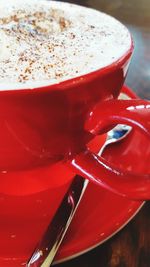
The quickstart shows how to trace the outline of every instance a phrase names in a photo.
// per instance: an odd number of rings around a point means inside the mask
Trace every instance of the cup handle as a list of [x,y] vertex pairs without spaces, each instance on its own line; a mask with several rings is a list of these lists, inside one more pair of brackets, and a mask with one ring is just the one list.
[[[105,188],[113,192],[131,199],[139,200],[143,200],[150,199],[150,173],[144,174],[135,173],[120,169],[119,169],[103,158],[86,149],[86,150],[77,155],[74,159],[70,160],[69,164],[73,168],[76,173]],[[85,124],[85,129],[94,135],[100,134],[107,131],[111,127],[117,124],[125,124],[130,125],[135,128],[143,132],[143,134],[147,136],[148,141],[148,145],[150,145],[150,102],[138,99],[134,100],[115,100],[105,101],[97,105],[92,112],[90,112],[89,116]]]

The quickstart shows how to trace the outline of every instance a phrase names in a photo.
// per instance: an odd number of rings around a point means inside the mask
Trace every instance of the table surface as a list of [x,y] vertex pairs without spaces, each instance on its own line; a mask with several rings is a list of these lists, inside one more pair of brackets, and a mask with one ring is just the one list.
[[[150,0],[79,0],[69,1],[71,2],[95,8],[112,15],[127,25],[133,35],[135,44],[135,50],[126,82],[140,97],[150,99]],[[59,265],[59,267],[132,267],[150,267],[150,202],[147,202],[141,210],[129,224],[122,230],[112,238],[102,245],[91,251],[75,259]]]

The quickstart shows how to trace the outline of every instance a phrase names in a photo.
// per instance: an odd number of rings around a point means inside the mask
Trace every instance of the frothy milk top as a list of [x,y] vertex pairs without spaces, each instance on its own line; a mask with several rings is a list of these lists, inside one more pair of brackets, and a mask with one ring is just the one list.
[[43,85],[51,84],[82,75],[87,73],[104,67],[119,59],[131,46],[131,38],[129,32],[120,22],[109,16],[98,11],[83,7],[66,3],[60,2],[41,0],[0,0],[0,90],[6,89],[23,88],[31,88]]

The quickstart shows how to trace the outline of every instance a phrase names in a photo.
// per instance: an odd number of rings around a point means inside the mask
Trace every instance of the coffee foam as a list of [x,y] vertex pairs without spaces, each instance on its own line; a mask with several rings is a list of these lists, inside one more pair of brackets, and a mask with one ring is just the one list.
[[67,3],[42,0],[6,0],[8,1],[0,0],[0,90],[27,88],[33,88],[53,84],[89,73],[107,66],[116,61],[126,53],[131,48],[131,37],[129,31],[119,22],[115,19],[105,14],[95,10]]

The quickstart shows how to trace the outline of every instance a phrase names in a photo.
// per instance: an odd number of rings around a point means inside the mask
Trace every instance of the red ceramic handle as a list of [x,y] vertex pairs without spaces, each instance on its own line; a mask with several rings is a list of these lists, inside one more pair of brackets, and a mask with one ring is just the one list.
[[[141,174],[130,172],[123,170],[117,168],[117,166],[113,166],[103,158],[95,154],[88,150],[86,150],[74,158],[71,162],[72,167],[74,168],[77,173],[99,185],[113,192],[126,197],[133,199],[143,200],[150,199],[150,174]],[[85,126],[87,130],[96,135],[105,131],[115,124],[127,124],[142,131],[147,137],[147,145],[150,145],[150,102],[142,100],[116,100],[106,101],[96,106],[94,110],[90,114]]]

